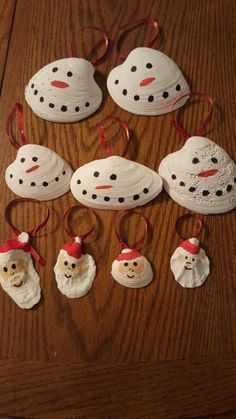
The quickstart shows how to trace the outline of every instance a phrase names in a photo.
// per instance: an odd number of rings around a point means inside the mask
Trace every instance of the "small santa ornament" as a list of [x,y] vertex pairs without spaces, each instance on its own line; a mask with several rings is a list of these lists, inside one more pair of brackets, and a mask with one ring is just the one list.
[[92,287],[94,279],[96,275],[96,265],[93,257],[89,254],[82,254],[82,242],[80,237],[75,237],[72,243],[65,244],[59,253],[56,264],[54,268],[55,275],[58,288],[62,293],[69,298],[77,298],[82,297],[87,294]]
[[201,286],[207,278],[210,272],[210,263],[208,258],[204,250],[200,247],[198,238],[191,238],[186,240],[179,245],[173,254],[170,261],[171,269],[174,275],[175,279],[182,287],[187,288],[193,288]]
[[32,249],[29,240],[29,234],[23,232],[18,235],[6,241],[0,248],[0,282],[3,289],[14,301],[20,308],[26,309],[30,309],[40,301],[41,295],[40,279],[36,271],[35,271],[31,256]]

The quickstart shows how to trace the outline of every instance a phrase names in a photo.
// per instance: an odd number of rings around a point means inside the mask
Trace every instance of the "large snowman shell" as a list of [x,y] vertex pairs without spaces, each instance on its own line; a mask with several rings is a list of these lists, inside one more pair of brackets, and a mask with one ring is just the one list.
[[51,200],[58,198],[70,190],[70,180],[73,172],[69,164],[56,153],[48,148],[38,145],[28,144],[21,147],[18,152],[15,161],[6,168],[5,180],[9,188],[17,195],[26,198],[31,198],[43,201]]
[[155,198],[162,191],[162,179],[157,173],[145,166],[118,156],[112,156],[107,158],[93,161],[80,167],[73,175],[71,181],[71,191],[75,198],[81,203],[87,206],[100,209],[115,210],[134,208],[145,204]]
[[159,173],[163,179],[165,189],[172,199],[182,206],[197,213],[204,214],[216,214],[228,212],[236,207],[236,167],[234,162],[222,148],[212,141],[204,137],[195,136],[188,139],[183,147],[178,151],[170,154],[163,159],[159,167]]
[[180,94],[189,93],[189,87],[183,75],[176,64],[169,57],[162,53],[153,49],[144,47],[133,49],[122,64],[114,68],[110,73],[107,80],[107,86],[110,94],[114,101],[122,108],[132,113],[139,115],[161,115],[177,109],[184,105],[188,98],[187,96],[178,101],[173,108],[173,104]]
[[102,93],[94,79],[94,66],[88,61],[81,58],[65,58],[53,62],[47,65],[37,72],[30,80],[25,89],[25,99],[36,115],[49,121],[56,122],[62,122],[66,123],[79,121],[94,113],[100,107],[102,100]]

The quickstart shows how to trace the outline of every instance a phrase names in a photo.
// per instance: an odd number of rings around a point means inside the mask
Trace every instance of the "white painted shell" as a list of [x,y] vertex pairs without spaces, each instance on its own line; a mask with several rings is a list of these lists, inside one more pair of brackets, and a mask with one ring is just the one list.
[[[0,282],[3,289],[21,309],[30,309],[40,301],[41,295],[40,279],[34,267],[30,253],[27,253],[22,250],[11,250],[5,253],[0,253]],[[9,267],[7,273],[10,277],[8,278],[2,276],[7,274],[3,271],[4,267],[8,266],[13,264],[13,262],[16,266],[16,272],[11,274]],[[16,275],[19,276],[18,263],[24,266],[25,273],[19,277],[19,281]],[[14,281],[19,284],[14,285]]]
[[84,165],[76,170],[71,180],[71,191],[75,198],[81,203],[87,206],[100,209],[116,210],[133,208],[144,205],[156,197],[162,191],[162,179],[157,173],[145,166],[118,156],[112,156],[100,160],[96,160]]
[[[153,271],[150,263],[145,256],[141,255],[141,256],[134,259],[130,260],[128,258],[121,261],[113,260],[111,273],[113,278],[120,284],[127,287],[132,288],[141,288],[146,286],[152,281],[153,277]],[[122,254],[131,250],[129,249],[123,249]]]
[[[62,249],[59,253],[56,264],[54,268],[55,276],[58,288],[63,294],[69,298],[78,298],[82,297],[88,293],[92,287],[94,279],[96,275],[96,265],[94,260],[92,256],[88,254],[83,254],[79,259],[69,256],[66,251]],[[63,264],[66,260],[67,265]]]
[[79,58],[65,58],[53,62],[47,65],[37,72],[31,79],[25,89],[25,99],[36,115],[49,121],[56,122],[62,122],[66,123],[79,121],[94,113],[100,107],[102,100],[102,93],[94,79],[94,67],[89,61]]
[[161,115],[177,109],[184,105],[188,98],[187,96],[178,101],[173,108],[173,104],[180,94],[189,93],[189,87],[183,75],[176,64],[169,57],[162,53],[153,49],[144,47],[133,49],[122,64],[114,68],[110,73],[107,80],[107,86],[112,99],[122,108],[132,113],[139,115]]
[[56,153],[48,148],[38,145],[32,144],[28,144],[21,147],[18,152],[15,161],[6,168],[5,180],[9,188],[16,194],[22,197],[28,198],[32,198],[44,201],[50,200],[58,198],[70,190],[70,180],[73,172],[69,164]]
[[170,154],[163,159],[159,167],[159,173],[163,179],[165,189],[172,199],[180,205],[200,214],[215,214],[224,213],[233,209],[236,205],[236,167],[234,162],[222,148],[212,141],[204,137],[199,137],[195,136],[188,139],[183,147],[178,151]]
[[[210,262],[205,252],[201,247],[198,254],[194,255],[182,248],[178,247],[173,254],[170,261],[171,269],[174,275],[175,279],[182,287],[187,288],[195,288],[200,286],[204,283],[208,276],[210,272]],[[188,240],[195,245],[200,244],[197,238],[193,238]]]

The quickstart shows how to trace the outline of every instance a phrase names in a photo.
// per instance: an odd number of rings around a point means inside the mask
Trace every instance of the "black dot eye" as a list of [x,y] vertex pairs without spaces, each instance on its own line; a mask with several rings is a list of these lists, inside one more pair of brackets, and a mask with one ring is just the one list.
[[35,162],[37,162],[38,158],[36,157],[34,157],[31,159]]
[[195,258],[192,258],[193,263],[195,260]]
[[125,262],[124,265],[126,268],[128,266],[128,262]]
[[67,74],[68,77],[72,77],[72,75],[73,75],[71,71],[68,71]]
[[138,69],[137,68],[136,66],[132,66],[131,69],[132,72],[134,72]]
[[71,265],[74,270],[76,266],[76,264],[75,263],[71,263],[73,264]]
[[147,63],[146,66],[146,68],[150,68],[149,69],[153,67],[151,63]]
[[52,73],[53,71],[54,73],[58,71],[58,69],[59,68],[55,67],[52,69]]
[[16,269],[16,264],[14,264],[16,263],[12,264],[11,268],[12,266],[12,269]]
[[23,163],[25,162],[25,158],[21,158],[20,160],[22,164]]
[[7,269],[9,268],[5,267],[3,268],[4,272],[7,272],[9,270]]
[[214,164],[218,163],[218,162],[217,158],[213,158],[215,157],[211,158],[211,160]]
[[133,262],[133,265],[136,266],[139,264],[137,262]]
[[185,256],[185,259],[188,259],[188,256]]
[[176,86],[176,91],[180,91],[181,89],[181,87],[178,83]]
[[195,157],[194,157],[192,161],[193,164],[195,164],[199,163],[199,159]]
[[99,177],[99,172],[97,171],[96,170],[93,174],[94,177]]
[[66,262],[65,260],[64,265],[67,266],[68,264],[67,260]]
[[117,179],[117,175],[116,174],[112,174],[110,177],[111,180],[116,180]]

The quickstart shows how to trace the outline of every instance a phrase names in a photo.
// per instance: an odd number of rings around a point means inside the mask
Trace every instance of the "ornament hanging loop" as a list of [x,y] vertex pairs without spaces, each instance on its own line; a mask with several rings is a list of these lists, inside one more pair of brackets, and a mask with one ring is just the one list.
[[79,236],[82,242],[91,234],[95,227],[95,222],[96,216],[93,210],[91,209],[89,209],[81,205],[74,205],[74,206],[69,208],[65,213],[63,217],[63,222],[64,228],[69,237],[74,240],[74,239],[78,236],[74,234],[68,226],[68,221],[69,215],[76,210],[80,210],[85,209],[91,213],[93,217],[93,221],[94,221],[90,229],[85,233]]
[[[185,97],[187,97],[191,98],[194,96],[201,98],[206,101],[210,104],[211,108],[201,123],[200,127],[199,128],[194,135],[199,136],[201,136],[205,134],[206,128],[210,121],[213,113],[214,105],[212,97],[202,93],[194,92],[196,93],[186,93],[181,95],[176,99],[172,105],[172,110],[174,109],[175,105]],[[184,129],[180,126],[175,117],[173,117],[172,122],[172,123],[175,128],[179,133],[184,140],[187,141],[190,136]]]
[[175,229],[178,234],[184,241],[188,239],[182,235],[184,234],[181,233],[181,225],[183,221],[192,218],[194,218],[194,220],[197,226],[197,230],[195,235],[194,233],[194,237],[198,239],[199,239],[201,233],[203,228],[203,222],[200,216],[199,215],[189,214],[185,214],[177,218],[175,226]]
[[146,47],[151,48],[152,48],[158,37],[160,30],[160,28],[158,22],[152,19],[144,18],[135,21],[131,21],[124,25],[119,29],[119,35],[116,43],[116,47],[119,58],[124,61],[126,58],[121,52],[120,44],[123,36],[126,32],[131,30],[141,25],[146,25],[151,27],[154,31],[154,35],[152,39],[147,43]]
[[141,244],[144,238],[147,233],[148,228],[148,224],[147,220],[145,216],[136,211],[130,211],[126,210],[121,212],[117,215],[115,222],[115,230],[116,236],[120,244],[121,251],[122,250],[125,248],[129,248],[128,244],[124,242],[119,231],[119,224],[121,220],[122,217],[129,214],[135,214],[139,215],[144,227],[144,232],[142,235],[130,248],[133,249],[137,250]]
[[[15,104],[12,108],[8,116],[6,124],[6,131],[10,142],[13,147],[18,150],[21,146],[28,144],[28,141],[24,131],[23,107],[20,103],[19,103],[15,103]],[[19,137],[19,142],[14,138],[12,132],[13,122],[16,117],[17,119],[17,130]]]
[[[98,58],[91,62],[95,68],[98,64],[100,64],[108,52],[109,42],[108,38],[104,30],[98,27],[94,26],[87,26],[82,29],[82,31],[83,31],[87,29],[98,32],[100,34],[102,41],[103,39],[104,46],[103,50],[101,54]],[[72,57],[78,57],[75,46],[74,38],[72,36],[71,45],[71,49]]]
[[[130,136],[129,133],[128,125],[118,118],[112,115],[108,115],[104,120],[104,122],[108,119],[110,119],[117,123],[122,129],[125,134],[127,142],[127,144],[123,153],[122,156],[123,158],[127,154],[129,143]],[[105,136],[104,129],[104,125],[101,125],[98,130],[101,143],[108,157],[113,155],[113,153],[111,149],[108,144],[107,140]]]

